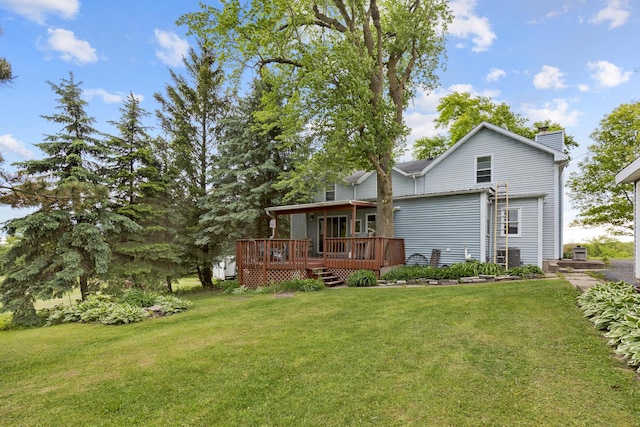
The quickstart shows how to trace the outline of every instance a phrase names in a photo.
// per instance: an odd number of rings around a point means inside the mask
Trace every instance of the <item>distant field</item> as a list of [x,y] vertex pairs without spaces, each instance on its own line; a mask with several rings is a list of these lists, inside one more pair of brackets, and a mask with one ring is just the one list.
[[4,426],[44,425],[123,426],[301,425],[335,426],[377,425],[454,426],[501,425],[624,426],[638,425],[640,384],[635,373],[616,360],[602,337],[582,315],[576,304],[577,291],[562,279],[442,287],[345,289],[290,295],[223,295],[219,293],[186,293],[195,305],[190,311],[175,316],[116,327],[77,324],[0,332],[0,424]]

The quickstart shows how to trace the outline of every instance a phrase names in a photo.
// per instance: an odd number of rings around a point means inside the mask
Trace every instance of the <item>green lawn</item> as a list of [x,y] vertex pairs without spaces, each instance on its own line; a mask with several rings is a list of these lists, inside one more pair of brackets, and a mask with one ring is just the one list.
[[446,287],[341,289],[284,297],[253,295],[187,294],[196,304],[188,313],[127,326],[65,325],[48,328],[0,332],[0,426],[160,426],[267,425],[290,426],[432,425],[436,426],[519,425],[627,426],[640,424],[640,383],[633,372],[613,358],[600,333],[595,331],[576,306],[577,291],[560,279]]

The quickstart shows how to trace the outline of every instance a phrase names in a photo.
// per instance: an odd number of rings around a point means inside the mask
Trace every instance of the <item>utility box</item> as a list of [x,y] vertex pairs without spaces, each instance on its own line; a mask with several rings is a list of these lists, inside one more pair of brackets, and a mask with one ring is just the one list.
[[587,261],[587,249],[586,247],[576,246],[575,248],[574,246],[572,253],[573,257],[572,257],[574,261]]
[[[507,252],[504,248],[502,248],[497,250],[496,254],[497,256],[497,263],[502,265],[509,269],[516,267],[522,266],[521,256],[521,252],[519,248],[509,248]],[[508,255],[508,266],[506,262],[506,255]]]

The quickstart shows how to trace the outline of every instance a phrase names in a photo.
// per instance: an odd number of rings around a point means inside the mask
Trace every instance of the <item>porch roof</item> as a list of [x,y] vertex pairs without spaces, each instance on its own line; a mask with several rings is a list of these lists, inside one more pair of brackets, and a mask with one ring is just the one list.
[[328,210],[353,209],[354,207],[373,208],[377,206],[376,202],[360,200],[342,200],[336,201],[319,202],[304,204],[281,206],[269,207],[265,209],[269,216],[287,214],[297,214],[323,211]]

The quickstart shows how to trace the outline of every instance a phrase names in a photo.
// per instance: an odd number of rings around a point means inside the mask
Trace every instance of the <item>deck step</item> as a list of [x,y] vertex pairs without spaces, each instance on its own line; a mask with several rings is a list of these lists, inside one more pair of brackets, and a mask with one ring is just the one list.
[[326,286],[331,287],[341,285],[345,282],[333,273],[327,270],[323,267],[314,268],[310,269],[311,271],[311,276],[312,276],[322,281]]

